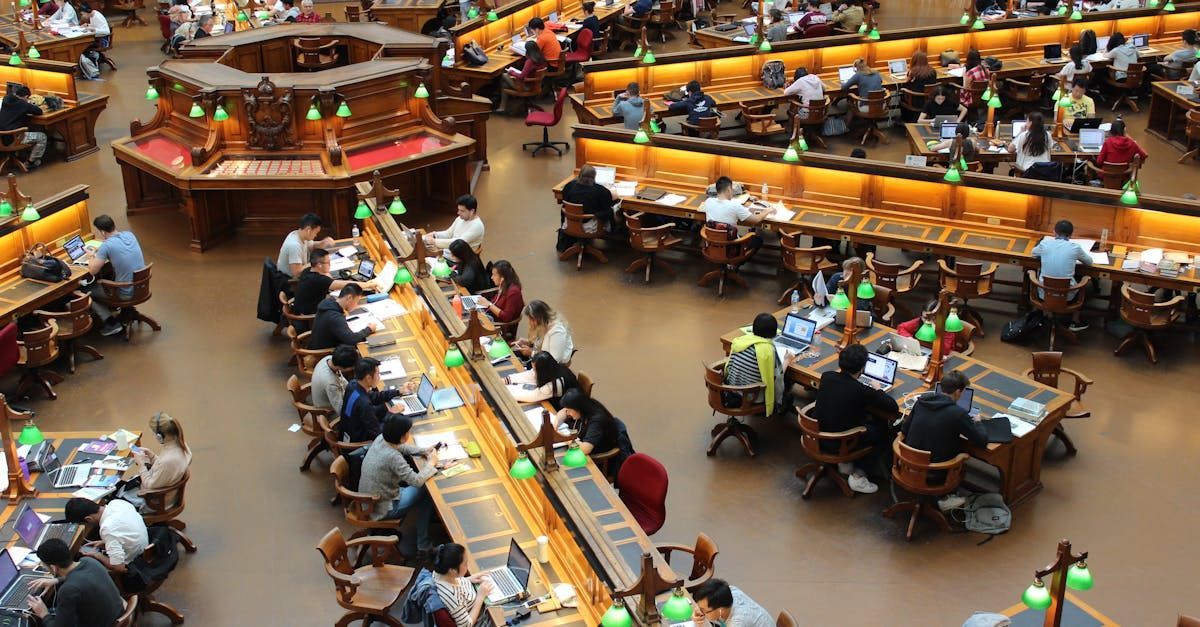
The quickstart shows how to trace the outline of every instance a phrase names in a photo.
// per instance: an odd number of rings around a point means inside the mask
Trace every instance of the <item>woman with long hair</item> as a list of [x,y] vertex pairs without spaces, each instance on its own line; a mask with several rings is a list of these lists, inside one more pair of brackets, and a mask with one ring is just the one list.
[[461,239],[455,239],[448,247],[449,254],[454,264],[454,272],[452,276],[456,283],[466,289],[472,294],[476,294],[492,287],[488,274],[480,258],[467,242]]
[[531,363],[531,369],[503,378],[508,390],[515,400],[521,403],[532,403],[548,400],[557,410],[562,396],[569,390],[579,388],[578,380],[572,372],[546,351],[534,353]]
[[137,447],[133,452],[135,462],[140,466],[141,488],[145,490],[157,489],[173,485],[181,480],[190,466],[191,452],[186,443],[181,424],[165,412],[159,412],[150,419],[149,425],[154,436],[161,446],[160,452],[156,454],[151,450],[143,447]]
[[1045,126],[1042,114],[1035,111],[1028,114],[1028,123],[1023,131],[1015,137],[1008,147],[1008,152],[1016,154],[1017,167],[1023,172],[1027,170],[1035,163],[1050,161],[1052,141],[1050,134]]
[[971,90],[972,86],[978,83],[987,83],[991,73],[986,64],[982,63],[981,55],[977,49],[973,48],[968,52],[959,99],[960,103],[969,109],[975,104],[975,97]]
[[[442,603],[457,627],[472,627],[483,615],[486,599],[494,587],[494,583],[482,574],[468,576],[468,570],[465,547],[454,543],[448,543],[437,546],[433,553],[432,566],[434,587]],[[474,585],[480,585],[477,592]]]
[[937,82],[937,75],[936,71],[928,62],[928,54],[923,50],[917,50],[913,54],[909,64],[905,88],[921,93],[925,91],[927,85]]
[[588,455],[605,453],[614,449],[618,450],[617,454],[609,459],[606,471],[611,476],[616,476],[622,463],[634,451],[626,433],[622,438],[625,427],[603,404],[585,394],[577,388],[564,394],[561,400],[562,406],[553,419],[556,427],[563,422],[574,425],[574,430],[577,432],[581,450]]
[[548,64],[546,59],[539,47],[536,40],[530,39],[525,42],[525,61],[520,71],[510,68],[501,74],[498,89],[501,95],[498,106],[494,112],[508,114],[508,94],[503,90],[516,88],[538,71],[546,68]]
[[480,297],[487,311],[499,323],[509,323],[518,319],[524,306],[522,291],[520,280],[511,264],[506,260],[498,260],[491,267],[492,281],[498,291],[493,301]]
[[535,300],[528,303],[523,311],[531,337],[519,339],[513,347],[514,352],[524,358],[536,352],[545,351],[549,353],[560,363],[568,363],[575,349],[571,332],[565,317],[541,300]]

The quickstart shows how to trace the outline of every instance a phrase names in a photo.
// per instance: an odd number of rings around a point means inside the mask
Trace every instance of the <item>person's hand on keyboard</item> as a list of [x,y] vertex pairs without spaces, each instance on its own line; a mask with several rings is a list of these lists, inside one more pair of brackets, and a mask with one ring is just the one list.
[[57,579],[53,577],[43,577],[30,582],[29,588],[32,595],[39,597],[49,591],[53,590],[57,584]]
[[485,577],[481,577],[479,584],[479,589],[478,591],[479,595],[486,598],[493,592],[496,586],[494,582],[489,578]]
[[31,595],[27,597],[27,604],[31,613],[32,613],[39,618],[45,618],[48,614],[47,608],[43,600],[38,596]]

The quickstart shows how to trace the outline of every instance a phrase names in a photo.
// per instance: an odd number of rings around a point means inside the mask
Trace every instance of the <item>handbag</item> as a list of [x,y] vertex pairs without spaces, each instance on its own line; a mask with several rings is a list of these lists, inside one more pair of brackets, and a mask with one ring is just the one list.
[[480,46],[476,42],[472,41],[463,46],[463,56],[468,65],[475,67],[485,65],[489,60],[488,56]]
[[20,269],[20,273],[22,277],[39,281],[54,283],[60,282],[70,277],[71,273],[70,269],[64,262],[49,254],[45,244],[37,243],[24,254]]

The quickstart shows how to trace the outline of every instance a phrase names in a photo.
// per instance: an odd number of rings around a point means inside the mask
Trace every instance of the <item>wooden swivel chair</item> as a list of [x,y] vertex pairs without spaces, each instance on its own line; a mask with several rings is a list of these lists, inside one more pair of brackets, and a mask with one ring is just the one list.
[[719,116],[713,116],[700,118],[695,125],[685,120],[679,122],[684,135],[688,136],[714,140],[718,139],[721,129]]
[[1128,106],[1135,112],[1141,112],[1135,98],[1135,91],[1141,88],[1146,70],[1146,63],[1130,63],[1127,69],[1125,78],[1117,78],[1117,69],[1112,66],[1108,67],[1108,72],[1105,76],[1104,81],[1114,93],[1112,104],[1112,111],[1116,112],[1123,104]]
[[[381,500],[378,495],[359,492],[348,487],[350,468],[345,456],[338,455],[330,466],[330,473],[333,477],[335,489],[342,503],[346,521],[358,530],[351,536],[351,540],[370,535],[374,532],[382,532],[386,535],[399,537],[403,516],[397,519],[375,520],[371,518],[376,505]],[[391,538],[392,543],[397,542],[396,538]]]
[[797,627],[797,624],[794,618],[787,610],[779,612],[776,622],[776,627]]
[[900,105],[902,112],[902,116],[905,122],[916,122],[920,115],[924,110],[925,103],[934,96],[938,83],[934,82],[926,85],[923,92],[919,92],[905,88],[900,88]]
[[27,397],[34,386],[40,386],[51,401],[58,397],[52,386],[61,383],[65,380],[59,373],[43,368],[55,362],[60,354],[57,338],[58,329],[57,322],[53,319],[46,319],[43,327],[22,333],[17,342],[20,351],[17,366],[22,372],[14,397],[18,399]]
[[626,459],[618,472],[616,484],[619,497],[647,535],[653,535],[665,524],[666,508],[665,500],[668,486],[668,475],[664,465],[649,455],[642,453],[635,453]]
[[136,613],[138,607],[139,597],[135,594],[124,600],[125,605],[125,609],[114,624],[114,627],[133,627]]
[[659,8],[652,12],[647,26],[657,31],[660,41],[664,43],[669,39],[674,39],[674,35],[668,32],[668,28],[672,26],[677,26],[677,18],[678,6],[676,0],[662,0],[659,4]]
[[812,298],[811,278],[818,272],[827,272],[839,267],[827,258],[832,252],[832,246],[823,246],[808,248],[799,247],[801,232],[789,232],[781,230],[779,234],[782,254],[782,266],[784,270],[797,276],[797,280],[783,292],[777,302],[781,305],[790,302],[792,291],[800,291],[802,298]]
[[1177,620],[1177,627],[1200,627],[1200,618],[1179,614]]
[[820,132],[827,118],[830,101],[829,97],[825,97],[820,100],[809,100],[802,104],[796,101],[790,106],[795,108],[795,113],[793,119],[793,124],[800,126],[806,142],[811,146],[818,146],[824,149],[828,147]]
[[28,173],[28,167],[19,154],[32,149],[32,144],[23,142],[24,135],[28,130],[27,126],[8,131],[0,131],[0,175],[11,165],[14,165],[24,173]]
[[616,29],[615,33],[617,34],[620,40],[618,46],[618,50],[628,49],[633,50],[640,45],[642,33],[652,15],[648,13],[640,17],[632,15],[625,15],[623,21],[618,21],[613,23]]
[[[418,571],[412,568],[393,564],[399,557],[394,538],[369,536],[346,540],[339,528],[333,527],[321,540],[317,548],[324,559],[326,572],[334,582],[338,604],[348,612],[335,624],[344,627],[359,619],[363,625],[378,622],[395,627],[403,627],[403,623],[391,614],[392,606],[405,596],[412,584]],[[352,548],[360,548],[360,555],[370,555],[370,564],[356,568],[349,555]]]
[[878,126],[879,121],[888,119],[890,115],[890,102],[891,94],[886,90],[871,91],[866,98],[861,97],[854,91],[849,92],[851,111],[854,119],[864,121],[865,125],[860,144],[865,145],[870,139],[876,139],[886,144],[890,144],[890,140]]
[[[883,511],[883,517],[892,518],[903,512],[911,512],[906,533],[907,540],[912,540],[918,519],[924,516],[934,523],[943,531],[950,531],[950,525],[936,503],[937,498],[954,492],[961,483],[965,470],[965,463],[969,456],[963,452],[947,462],[931,463],[929,452],[913,448],[905,444],[901,433],[893,443],[894,460],[892,474],[895,484],[914,495],[915,499],[894,504]],[[936,482],[940,475],[944,475],[944,481]]]
[[356,6],[346,6],[344,10],[347,23],[348,22],[357,22],[361,21],[362,10]]
[[179,518],[185,508],[185,492],[190,476],[190,470],[185,472],[182,478],[174,484],[155,489],[148,490],[143,488],[139,493],[145,504],[142,510],[143,519],[147,526],[164,524],[171,528],[175,536],[184,546],[187,552],[192,553],[197,552],[197,546],[184,532],[187,524]]
[[[103,292],[96,300],[115,311],[120,310],[116,317],[124,326],[123,336],[126,341],[130,341],[133,324],[138,322],[147,324],[156,332],[162,328],[156,321],[140,312],[137,307],[152,298],[150,283],[152,276],[153,262],[135,272],[130,282],[118,282],[100,278],[99,283]],[[121,293],[126,289],[130,290],[128,297]]]
[[937,260],[940,272],[939,279],[941,289],[950,291],[964,302],[958,313],[959,317],[972,323],[979,333],[983,337],[983,325],[981,317],[969,305],[970,299],[987,297],[992,293],[994,275],[998,268],[998,263],[987,264],[958,261],[951,267],[942,259]]
[[[1055,351],[1032,352],[1032,367],[1024,372],[1025,376],[1049,387],[1058,388],[1060,375],[1064,373],[1071,375],[1074,379],[1073,400],[1064,417],[1072,419],[1090,417],[1091,412],[1083,408],[1081,397],[1094,381],[1079,371],[1064,367],[1062,363],[1063,353]],[[1077,449],[1067,434],[1061,420],[1053,432],[1063,443],[1069,455],[1077,455]]]
[[582,205],[564,201],[562,205],[564,218],[563,233],[576,240],[574,244],[559,254],[559,261],[565,261],[574,257],[576,261],[576,269],[580,271],[584,254],[589,255],[603,263],[607,263],[608,259],[604,252],[594,245],[595,240],[604,238],[606,232],[599,228],[589,232],[585,226],[587,222],[595,219],[595,215],[584,213]]
[[1040,280],[1034,270],[1027,270],[1027,276],[1033,288],[1030,292],[1030,302],[1033,308],[1043,312],[1048,318],[1050,323],[1050,339],[1049,350],[1054,351],[1057,334],[1061,333],[1072,343],[1078,343],[1077,335],[1063,321],[1064,316],[1068,318],[1082,309],[1086,296],[1086,288],[1090,285],[1091,277],[1085,276],[1077,283],[1072,283],[1073,279],[1044,276]]
[[893,293],[891,289],[880,285],[873,284],[873,288],[875,292],[875,297],[870,300],[873,315],[875,319],[889,325],[894,325],[896,309],[893,300]]
[[884,262],[877,259],[872,252],[868,252],[865,257],[865,265],[871,282],[891,289],[893,293],[893,302],[905,320],[912,319],[909,310],[899,302],[899,298],[912,291],[919,285],[921,276],[918,271],[923,264],[923,260],[917,260],[906,268],[899,264]]
[[1083,161],[1085,167],[1090,176],[1101,181],[1103,188],[1108,189],[1122,189],[1132,175],[1133,167],[1129,162],[1105,163],[1100,166],[1095,165],[1092,161]]
[[739,275],[738,268],[754,254],[755,250],[748,247],[748,243],[754,234],[748,232],[740,237],[736,237],[736,231],[729,229],[716,229],[704,226],[701,231],[701,252],[703,257],[718,267],[699,278],[698,285],[704,287],[716,280],[718,284],[718,296],[723,296],[726,280],[731,281],[747,289],[748,283]]
[[316,419],[320,431],[324,436],[327,448],[334,454],[335,459],[363,447],[371,445],[371,441],[349,442],[343,441],[339,424],[341,418],[328,417],[323,414],[317,414]]
[[[825,477],[832,479],[846,497],[854,497],[855,493],[850,487],[847,479],[838,471],[838,463],[851,463],[872,453],[873,447],[860,445],[860,441],[867,432],[865,425],[841,432],[822,432],[818,420],[811,415],[816,403],[811,403],[798,411],[798,421],[802,432],[801,443],[806,456],[812,461],[795,470],[795,476],[806,484],[800,496],[806,500],[810,498],[815,487],[820,480]],[[821,443],[828,443],[829,448],[836,448],[832,453],[822,448]]]
[[110,575],[116,584],[127,604],[131,604],[134,596],[138,597],[133,623],[141,623],[146,614],[158,614],[168,619],[173,626],[185,623],[185,617],[181,612],[172,606],[155,598],[154,594],[167,580],[179,558],[175,544],[180,538],[180,534],[177,530],[167,526],[155,526],[148,529],[150,542],[137,559],[152,571],[165,571],[161,577],[150,581],[140,590],[135,593],[126,592],[121,584],[124,577],[110,571]]
[[588,374],[582,370],[576,373],[576,378],[579,384],[580,389],[586,396],[591,397],[594,386],[594,382]]
[[597,58],[601,57],[609,52],[612,29],[604,25],[599,34],[594,36],[591,43],[591,47],[592,53],[590,58]]
[[655,547],[669,565],[673,553],[685,553],[691,556],[692,560],[691,569],[684,581],[684,588],[691,592],[710,579],[715,575],[715,559],[719,553],[719,549],[714,540],[701,531],[698,535],[694,546],[671,543],[656,543]]
[[[755,400],[765,392],[765,384],[741,385],[742,386],[729,385],[724,382],[724,370],[727,360],[723,360],[705,366],[705,381],[709,406],[715,415],[719,413],[727,417],[727,420],[714,426],[711,431],[712,440],[707,450],[707,456],[713,456],[722,442],[729,437],[737,438],[751,457],[756,455],[755,449],[757,434],[750,426],[740,421],[739,417],[765,415],[765,402]],[[724,399],[726,395],[739,398],[739,404],[731,407],[725,404]]]
[[1176,162],[1181,163],[1189,159],[1195,160],[1200,154],[1200,109],[1190,109],[1185,116],[1185,123],[1186,151]]
[[295,364],[300,375],[310,380],[314,369],[318,362],[326,356],[332,354],[334,348],[318,349],[311,349],[307,347],[311,337],[312,331],[306,331],[291,339],[291,347]]
[[74,373],[76,369],[76,355],[81,352],[89,355],[97,361],[105,358],[95,347],[85,344],[77,344],[76,341],[90,332],[93,326],[91,307],[92,300],[89,294],[76,291],[72,295],[64,311],[36,310],[34,314],[44,319],[54,319],[59,329],[57,337],[61,352],[67,356],[69,372]]
[[292,40],[291,44],[295,57],[295,66],[304,71],[319,71],[332,68],[338,65],[340,58],[337,48],[340,44],[339,40],[333,40],[323,43],[320,37],[299,37]]
[[775,107],[774,103],[753,103],[739,102],[738,105],[744,122],[747,139],[751,141],[769,140],[773,136],[786,132],[787,128],[776,121]]
[[298,314],[294,312],[294,298],[288,298],[284,292],[280,292],[280,297],[282,304],[281,312],[283,317],[283,322],[291,329],[288,333],[289,337],[293,337],[298,334],[311,330],[313,322],[315,319],[315,314]]
[[288,378],[287,387],[292,397],[293,405],[298,413],[298,420],[301,427],[301,431],[312,438],[307,446],[306,456],[300,467],[300,471],[307,471],[313,461],[321,452],[330,450],[325,435],[325,431],[317,417],[323,415],[327,423],[335,419],[340,408],[336,409],[331,407],[318,407],[310,403],[311,383],[301,384],[299,378],[293,374]]
[[632,250],[642,255],[625,269],[626,274],[644,270],[644,283],[650,283],[652,271],[657,267],[667,271],[670,275],[675,275],[675,270],[665,261],[659,257],[660,253],[668,251],[682,243],[682,239],[673,235],[670,230],[677,226],[674,222],[654,227],[646,227],[642,225],[643,212],[625,213],[625,223],[630,235],[629,240]]
[[118,0],[110,5],[111,9],[125,13],[125,17],[121,24],[125,27],[128,28],[134,25],[145,26],[148,24],[138,15],[138,10],[144,8],[144,0]]
[[545,67],[533,71],[530,75],[519,81],[512,87],[504,87],[501,92],[510,98],[510,108],[513,101],[518,102],[518,114],[524,116],[527,112],[529,103],[541,96],[543,89],[543,82],[549,68]]
[[1002,89],[1005,105],[1011,108],[1014,118],[1024,116],[1030,111],[1040,109],[1043,97],[1046,75],[1041,73],[1034,73],[1025,81],[1009,78],[1005,79]]
[[1182,316],[1185,306],[1186,296],[1181,294],[1161,303],[1156,303],[1154,294],[1142,292],[1134,289],[1127,284],[1122,284],[1119,317],[1133,328],[1114,351],[1114,355],[1120,355],[1136,344],[1140,344],[1145,351],[1150,362],[1157,364],[1157,352],[1151,338],[1151,334],[1167,329]]

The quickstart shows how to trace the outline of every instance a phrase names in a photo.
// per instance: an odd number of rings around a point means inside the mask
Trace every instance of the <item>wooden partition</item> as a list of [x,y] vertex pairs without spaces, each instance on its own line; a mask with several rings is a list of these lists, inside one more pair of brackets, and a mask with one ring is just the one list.
[[0,93],[7,94],[7,83],[19,83],[28,87],[36,95],[56,95],[63,100],[63,108],[32,117],[31,123],[43,127],[63,141],[64,147],[62,155],[68,162],[99,151],[95,131],[96,121],[107,105],[108,95],[81,93],[77,91],[75,76],[76,64],[49,60],[32,60],[19,66],[6,65],[0,66]]
[[[67,240],[77,235],[88,241],[92,237],[91,220],[87,202],[89,195],[87,186],[81,185],[72,186],[50,197],[26,199],[15,192],[14,178],[10,175],[7,191],[1,190],[0,197],[14,205],[13,215],[0,218],[0,325],[18,316],[26,314],[74,290],[85,269],[78,266],[72,266],[72,277],[65,281],[53,284],[28,280],[20,276],[20,267],[24,253],[36,244],[41,243],[46,245],[50,253],[65,259],[64,245]],[[23,221],[21,214],[26,202],[32,202],[41,217],[37,221]]]

